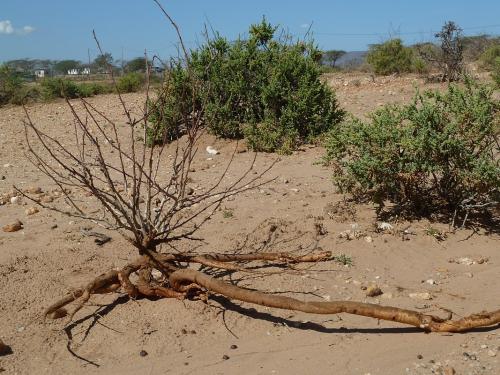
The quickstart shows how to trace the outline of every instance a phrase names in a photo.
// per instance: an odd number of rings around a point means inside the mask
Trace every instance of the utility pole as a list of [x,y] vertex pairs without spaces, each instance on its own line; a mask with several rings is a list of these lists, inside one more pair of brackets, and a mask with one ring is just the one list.
[[90,80],[90,67],[91,63],[90,54],[90,48],[87,49],[88,57],[88,64],[89,74],[87,75],[89,80]]
[[121,50],[121,74],[123,77],[124,73],[124,48],[122,45]]

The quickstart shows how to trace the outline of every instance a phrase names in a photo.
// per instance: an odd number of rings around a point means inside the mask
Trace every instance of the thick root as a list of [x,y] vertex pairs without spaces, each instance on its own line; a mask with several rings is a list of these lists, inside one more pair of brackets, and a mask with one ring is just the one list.
[[203,273],[188,269],[183,269],[170,274],[170,284],[175,289],[181,289],[184,284],[195,283],[211,292],[217,293],[232,299],[264,306],[282,309],[299,311],[316,314],[334,314],[345,313],[364,316],[384,320],[397,322],[417,327],[426,331],[439,332],[463,332],[475,328],[489,326],[500,323],[500,310],[492,312],[473,315],[455,321],[400,308],[358,302],[346,301],[324,302],[303,302],[293,298],[273,295],[246,289],[215,279]]

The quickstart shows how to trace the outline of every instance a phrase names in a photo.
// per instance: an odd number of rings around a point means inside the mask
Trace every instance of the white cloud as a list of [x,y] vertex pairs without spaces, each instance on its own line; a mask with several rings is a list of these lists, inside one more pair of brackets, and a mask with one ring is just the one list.
[[19,29],[15,28],[10,20],[4,20],[0,21],[0,34],[11,35],[11,34],[26,35],[31,33],[36,30],[35,29],[35,28],[29,25],[27,25]]
[[10,34],[14,33],[14,29],[10,20],[3,20],[5,21],[0,21],[0,34]]
[[20,32],[21,34],[25,35],[33,32],[34,30],[35,32],[35,28],[31,26],[27,25],[28,26],[24,26]]

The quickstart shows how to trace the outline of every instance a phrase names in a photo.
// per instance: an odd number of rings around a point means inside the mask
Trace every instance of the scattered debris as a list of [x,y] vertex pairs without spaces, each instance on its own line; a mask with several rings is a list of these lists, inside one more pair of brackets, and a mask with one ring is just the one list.
[[85,236],[97,237],[94,240],[95,243],[99,246],[101,246],[110,241],[111,241],[112,238],[104,234],[98,232],[90,231],[82,229],[80,232]]
[[356,220],[356,209],[354,204],[344,200],[333,203],[328,203],[323,209],[324,215],[341,223],[343,223],[351,221],[351,222]]

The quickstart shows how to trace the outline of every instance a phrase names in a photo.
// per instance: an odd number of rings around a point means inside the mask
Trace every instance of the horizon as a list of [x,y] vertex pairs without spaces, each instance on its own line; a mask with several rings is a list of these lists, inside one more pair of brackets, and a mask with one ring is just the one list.
[[[195,48],[203,39],[202,33],[204,25],[232,41],[247,34],[249,24],[258,23],[264,15],[268,22],[288,31],[294,37],[301,38],[309,31],[319,48],[323,50],[337,49],[351,52],[366,51],[370,45],[382,42],[392,37],[400,37],[406,45],[434,41],[434,35],[447,20],[454,21],[462,28],[465,36],[484,35],[498,36],[500,26],[497,16],[500,12],[500,4],[492,4],[488,1],[480,0],[473,3],[465,1],[444,1],[437,3],[425,0],[417,4],[395,4],[388,0],[373,2],[365,0],[356,3],[311,1],[306,3],[295,0],[286,2],[267,2],[260,0],[249,3],[234,4],[223,0],[213,1],[208,4],[197,0],[190,3],[160,1],[178,25],[188,48]],[[92,33],[94,29],[105,52],[110,52],[115,60],[128,60],[144,55],[145,49],[149,56],[156,55],[163,59],[177,55],[177,39],[174,29],[153,1],[139,3],[129,0],[121,1],[113,0],[101,3],[96,0],[88,0],[85,4],[76,6],[62,0],[53,0],[48,4],[33,0],[26,0],[21,6],[17,0],[3,0],[0,9],[0,63],[18,59],[77,60],[86,63],[99,55]]]

